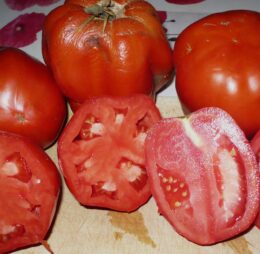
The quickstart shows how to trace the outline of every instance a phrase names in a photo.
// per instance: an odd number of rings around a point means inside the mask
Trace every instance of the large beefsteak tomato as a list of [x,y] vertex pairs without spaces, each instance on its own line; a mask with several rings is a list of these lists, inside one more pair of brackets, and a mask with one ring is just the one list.
[[45,148],[51,145],[57,137],[63,125],[66,115],[67,110],[64,97],[55,82],[51,74],[43,63],[31,57],[21,50],[13,48],[2,48],[0,51],[0,130],[16,133],[29,137],[35,142]]
[[243,132],[226,112],[217,108],[203,108],[182,119],[172,118],[162,120],[153,126],[148,133],[145,144],[145,148],[147,171],[152,193],[158,205],[160,213],[166,218],[181,235],[198,244],[207,245],[228,239],[245,231],[254,223],[259,207],[259,171],[254,153]]
[[171,56],[172,52],[157,12],[148,2],[137,0],[130,1],[124,0],[99,1],[69,0],[65,4],[54,9],[46,18],[43,31],[42,50],[45,61],[52,71],[57,82],[67,97],[74,102],[82,102],[87,98],[103,95],[122,96],[138,93],[152,95],[172,79],[173,69]]
[[6,253],[16,249],[43,242],[52,222],[57,202],[60,186],[60,178],[56,166],[43,150],[26,138],[15,134],[0,132],[0,253]]
[[237,122],[244,131],[249,139],[253,136],[260,127],[260,35],[259,31],[260,23],[260,12],[241,10],[234,10],[210,15],[192,24],[181,33],[176,42],[173,51],[173,55],[174,65],[176,69],[176,90],[185,110],[193,111],[203,107],[212,106],[220,107],[229,113]]
[[94,206],[129,212],[136,209],[147,201],[151,195],[145,167],[144,148],[144,142],[148,129],[160,119],[160,114],[151,98],[145,95],[137,95],[129,97],[102,97],[86,100],[82,106],[75,113],[64,130],[58,142],[58,153],[59,163],[67,184],[72,193],[81,204],[89,206]]

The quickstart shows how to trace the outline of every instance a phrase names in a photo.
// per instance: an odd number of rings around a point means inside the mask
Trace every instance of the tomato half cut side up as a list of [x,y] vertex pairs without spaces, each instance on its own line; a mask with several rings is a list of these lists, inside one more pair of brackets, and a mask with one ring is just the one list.
[[253,224],[259,205],[259,173],[256,160],[250,145],[244,134],[229,115],[219,108],[205,108],[192,113],[189,117],[163,119],[149,130],[145,144],[145,150],[147,171],[152,193],[157,203],[160,213],[170,222],[177,232],[193,242],[203,245],[210,245],[228,239],[245,231]]
[[147,202],[151,195],[150,188],[145,167],[144,154],[144,142],[148,129],[161,119],[159,111],[151,98],[145,95],[138,94],[130,97],[103,97],[87,100],[74,114],[65,128],[58,142],[58,154],[59,164],[69,189],[80,203],[87,206],[99,207],[128,212],[135,210],[143,204]]
[[44,151],[40,147],[23,137],[4,132],[0,132],[0,222],[0,253],[6,253],[18,249],[44,242],[44,239],[48,232],[54,216],[60,188],[60,178],[56,166]]
[[[254,136],[251,141],[251,145],[254,152],[255,153],[259,168],[260,171],[260,129]],[[256,219],[255,224],[259,230],[260,228],[260,212],[259,212]]]

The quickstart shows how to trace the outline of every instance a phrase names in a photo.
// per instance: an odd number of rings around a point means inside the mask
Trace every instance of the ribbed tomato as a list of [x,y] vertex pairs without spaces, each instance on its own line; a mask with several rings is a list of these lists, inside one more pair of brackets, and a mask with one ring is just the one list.
[[173,70],[170,47],[157,12],[152,5],[145,1],[135,0],[131,1],[123,0],[100,1],[96,0],[85,1],[81,0],[67,0],[65,4],[56,8],[47,16],[43,30],[43,54],[45,61],[52,71],[57,82],[66,96],[75,103],[82,102],[87,98],[103,95],[122,96],[138,93],[153,95],[172,79]]

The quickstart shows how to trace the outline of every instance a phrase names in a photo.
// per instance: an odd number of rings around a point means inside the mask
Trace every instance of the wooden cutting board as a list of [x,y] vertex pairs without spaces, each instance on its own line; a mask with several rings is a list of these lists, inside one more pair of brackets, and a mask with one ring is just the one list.
[[[184,238],[177,234],[164,218],[158,214],[155,202],[152,197],[148,203],[143,206],[137,211],[129,214],[99,209],[90,209],[82,206],[73,198],[63,182],[63,187],[61,201],[54,224],[47,240],[51,248],[55,254],[125,254],[202,254],[206,253],[219,254],[260,254],[260,231],[255,227],[245,234],[232,240],[231,240],[211,246],[200,246],[188,241]],[[158,97],[157,103],[164,117],[177,116],[183,115],[180,105],[176,97]],[[42,245],[37,246],[14,252],[21,254],[47,254],[48,252]],[[51,148],[47,152],[57,164],[56,148],[56,144]]]

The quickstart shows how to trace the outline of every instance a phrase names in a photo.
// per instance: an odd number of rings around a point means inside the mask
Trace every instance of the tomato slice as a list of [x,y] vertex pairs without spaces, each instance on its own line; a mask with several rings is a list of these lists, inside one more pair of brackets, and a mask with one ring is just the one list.
[[[260,169],[260,130],[259,130],[252,139],[251,141],[251,145],[254,152],[256,156],[257,161],[259,166],[259,171]],[[255,224],[260,230],[260,212],[259,212],[255,222]]]
[[58,197],[60,185],[60,178],[56,166],[42,149],[24,138],[10,133],[0,132],[0,223],[0,253],[4,253],[19,248],[40,243],[46,235],[52,221],[54,214]]
[[152,193],[157,203],[160,212],[172,225],[179,233],[191,241],[203,245],[212,244],[232,237],[248,229],[255,219],[259,205],[259,173],[254,154],[244,134],[228,114],[220,109],[216,108],[205,108],[195,112],[188,117],[164,119],[151,128],[146,137],[145,148],[147,171]]
[[72,193],[81,204],[89,206],[100,207],[129,212],[135,210],[147,201],[151,195],[150,189],[147,178],[144,157],[144,143],[147,131],[161,118],[159,111],[150,97],[142,94],[128,97],[103,97],[87,100],[76,112],[72,117],[62,134],[58,142],[58,153],[59,163],[67,184]]

